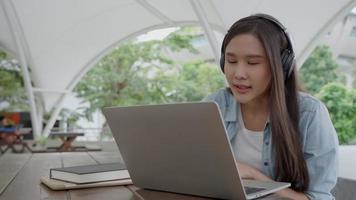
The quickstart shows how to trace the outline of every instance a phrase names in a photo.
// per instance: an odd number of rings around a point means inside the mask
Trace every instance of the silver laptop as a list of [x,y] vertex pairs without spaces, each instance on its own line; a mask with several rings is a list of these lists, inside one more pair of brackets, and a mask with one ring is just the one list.
[[272,182],[265,182],[250,180],[241,180],[238,170],[217,103],[211,102],[199,102],[197,103],[187,103],[141,106],[104,108],[103,112],[107,120],[133,182],[137,186],[143,188],[216,198],[229,199],[252,199],[289,187],[290,183]]

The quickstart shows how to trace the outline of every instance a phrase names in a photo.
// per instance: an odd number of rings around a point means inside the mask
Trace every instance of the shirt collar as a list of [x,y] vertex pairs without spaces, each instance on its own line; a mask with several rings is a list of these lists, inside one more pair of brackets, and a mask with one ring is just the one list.
[[228,94],[226,110],[224,117],[224,120],[232,122],[237,120],[237,117],[238,109],[240,109],[240,107],[239,105],[232,94],[229,91]]

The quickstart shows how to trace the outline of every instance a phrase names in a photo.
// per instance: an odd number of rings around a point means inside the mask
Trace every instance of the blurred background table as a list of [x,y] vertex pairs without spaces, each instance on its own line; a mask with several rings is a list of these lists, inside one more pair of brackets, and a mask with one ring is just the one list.
[[86,147],[84,146],[76,146],[72,145],[72,144],[78,136],[82,136],[86,135],[82,132],[51,132],[49,135],[50,138],[60,138],[60,139],[62,142],[59,147],[48,147],[50,148],[54,148],[58,151],[72,151],[79,148],[82,149],[86,149]]

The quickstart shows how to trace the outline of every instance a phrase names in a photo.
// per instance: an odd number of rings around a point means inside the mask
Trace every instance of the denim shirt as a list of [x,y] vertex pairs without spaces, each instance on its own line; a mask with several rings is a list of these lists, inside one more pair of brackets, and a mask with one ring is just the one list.
[[[320,199],[325,200],[334,199],[331,192],[337,181],[338,155],[338,142],[337,135],[329,116],[327,108],[317,99],[305,93],[300,92],[298,97],[299,113],[300,118],[299,123],[300,139],[305,160],[307,165],[310,181],[309,187],[305,193],[310,199]],[[204,101],[215,101],[219,106],[230,142],[235,138],[239,126],[237,118],[237,114],[240,108],[240,104],[236,101],[234,96],[227,89],[222,89],[208,96]],[[275,180],[274,166],[275,160],[273,150],[273,143],[271,140],[271,128],[270,123],[267,123],[264,131],[262,152],[263,173]]]

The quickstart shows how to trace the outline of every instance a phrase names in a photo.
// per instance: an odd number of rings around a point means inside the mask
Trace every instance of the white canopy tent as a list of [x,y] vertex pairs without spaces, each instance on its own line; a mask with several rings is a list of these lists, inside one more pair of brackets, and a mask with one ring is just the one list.
[[[224,33],[233,22],[242,17],[255,13],[261,12],[271,14],[282,21],[295,38],[297,60],[299,64],[303,62],[318,42],[319,38],[327,32],[337,21],[342,19],[356,4],[356,0],[301,0],[297,1],[287,0],[149,0],[9,0],[0,0],[0,48],[18,59],[22,67],[25,84],[31,107],[31,115],[34,131],[37,135],[41,133],[47,134],[58,115],[67,94],[71,92],[77,83],[90,68],[112,48],[128,38],[137,36],[151,30],[170,27],[192,25],[202,26],[214,53],[214,58],[218,61],[221,42],[213,31]],[[51,118],[44,130],[40,127],[43,110],[48,111],[53,110]]]

